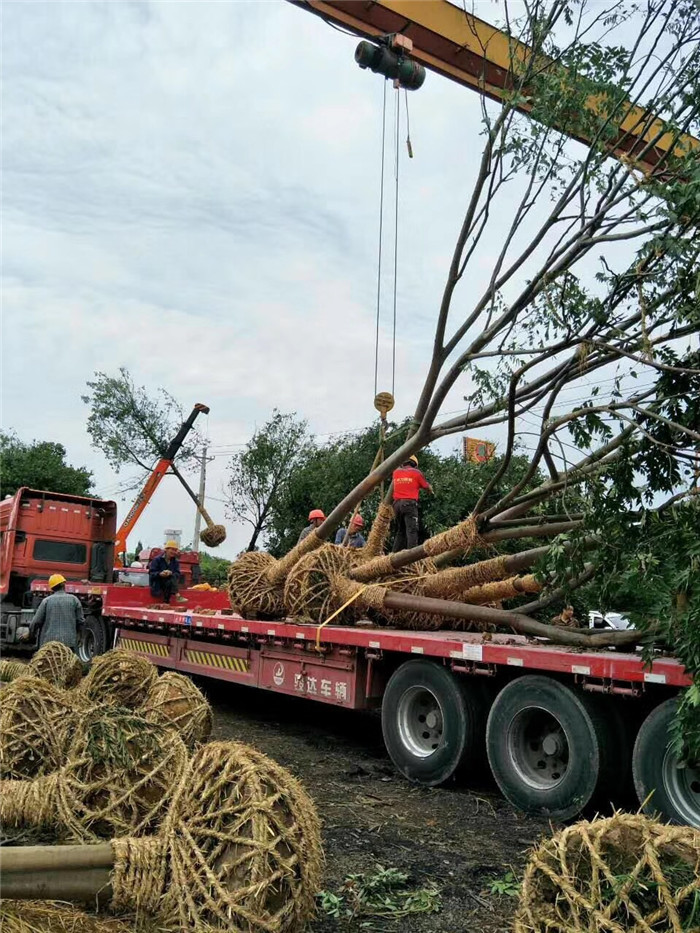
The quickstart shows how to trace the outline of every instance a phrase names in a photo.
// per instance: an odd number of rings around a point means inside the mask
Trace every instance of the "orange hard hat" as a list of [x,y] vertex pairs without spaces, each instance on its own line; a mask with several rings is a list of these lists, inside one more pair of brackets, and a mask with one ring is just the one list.
[[321,509],[314,509],[310,511],[308,518],[309,521],[312,521],[316,519],[325,520],[326,517],[324,513]]
[[352,519],[351,523],[360,527],[364,526],[364,522],[363,518],[360,514],[356,514]]

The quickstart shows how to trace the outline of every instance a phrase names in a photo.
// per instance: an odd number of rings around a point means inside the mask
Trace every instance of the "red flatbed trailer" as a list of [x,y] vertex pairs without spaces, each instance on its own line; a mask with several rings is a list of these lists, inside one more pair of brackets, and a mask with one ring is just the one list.
[[485,750],[493,775],[507,798],[521,809],[567,819],[587,807],[615,798],[632,771],[640,803],[653,791],[652,806],[666,818],[700,827],[700,771],[681,767],[671,746],[669,729],[678,692],[693,682],[680,663],[672,656],[656,655],[647,666],[639,653],[565,648],[517,635],[445,631],[414,632],[364,625],[353,627],[303,624],[291,619],[271,621],[245,619],[230,610],[152,609],[110,591],[105,595],[103,611],[115,630],[115,645],[147,657],[159,667],[301,697],[356,710],[381,707],[385,745],[396,766],[408,779],[429,785],[441,783],[460,771],[475,769]]

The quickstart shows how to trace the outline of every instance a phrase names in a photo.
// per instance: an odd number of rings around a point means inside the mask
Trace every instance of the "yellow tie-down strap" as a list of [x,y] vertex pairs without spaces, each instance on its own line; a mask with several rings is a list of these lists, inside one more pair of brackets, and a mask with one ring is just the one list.
[[167,657],[171,654],[169,646],[161,643],[128,638],[120,636],[118,642],[118,647],[137,653],[155,655],[161,657]]
[[183,654],[184,658],[188,663],[219,668],[219,669],[235,671],[242,673],[248,673],[250,666],[249,660],[239,657],[199,650],[186,649]]

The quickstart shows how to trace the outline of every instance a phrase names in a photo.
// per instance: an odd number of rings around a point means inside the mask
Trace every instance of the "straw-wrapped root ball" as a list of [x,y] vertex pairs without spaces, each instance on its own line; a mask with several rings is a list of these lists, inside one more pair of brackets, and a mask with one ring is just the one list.
[[[302,621],[320,624],[347,602],[343,597],[339,583],[347,577],[347,573],[359,563],[361,558],[355,549],[328,544],[303,556],[290,571],[285,582],[284,599],[287,614]],[[347,605],[334,619],[335,624],[353,624],[362,614],[360,601],[356,600]]]
[[0,777],[14,779],[29,779],[55,770],[62,765],[67,739],[72,721],[73,708],[70,694],[49,682],[36,677],[22,676],[7,685],[3,691],[0,709]]
[[58,771],[27,781],[5,781],[0,784],[0,821],[6,825],[57,829],[61,838],[77,841],[93,841],[121,835],[142,836],[157,832],[188,760],[187,750],[175,729],[148,721],[132,711],[111,706],[86,710],[76,719],[73,737],[66,753],[65,763]]
[[133,933],[133,927],[115,918],[94,916],[65,903],[53,901],[19,901],[3,899],[0,903],[0,929],[5,933]]
[[179,931],[220,930],[254,933],[298,933],[305,929],[314,912],[315,894],[319,888],[323,859],[320,838],[320,823],[313,803],[297,780],[280,765],[248,746],[231,742],[208,743],[196,753],[177,790],[158,840],[114,840],[115,868],[113,875],[114,906],[138,909]]
[[117,648],[95,658],[89,672],[80,685],[78,689],[85,699],[91,702],[108,704],[133,709],[142,707],[158,675],[156,667],[148,660],[121,649]]
[[83,679],[83,666],[72,650],[61,642],[52,641],[43,645],[34,655],[28,666],[33,675],[50,682],[60,687],[70,688],[76,685]]
[[700,929],[700,831],[686,827],[665,825],[638,814],[617,813],[612,818],[576,823],[543,842],[534,850],[526,867],[514,933],[588,933],[594,929],[613,933],[661,931],[678,932]]
[[200,539],[205,546],[214,548],[223,543],[226,539],[226,531],[225,526],[218,524],[213,524],[206,527],[200,534]]
[[188,748],[192,748],[208,739],[212,728],[212,711],[207,699],[190,678],[174,672],[167,672],[157,679],[150,692],[144,706],[144,715],[148,720],[175,727]]
[[228,581],[228,590],[231,603],[244,615],[248,616],[258,614],[269,617],[278,617],[284,614],[283,586],[268,581],[268,573],[277,563],[274,557],[266,552],[251,551],[244,554],[231,564]]

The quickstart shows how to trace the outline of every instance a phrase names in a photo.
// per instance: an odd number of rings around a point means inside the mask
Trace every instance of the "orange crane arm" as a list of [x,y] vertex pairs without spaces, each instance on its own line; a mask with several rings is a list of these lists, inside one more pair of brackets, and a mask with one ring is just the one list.
[[[528,59],[532,50],[487,22],[446,0],[290,0],[294,5],[311,12],[334,24],[343,26],[359,36],[376,38],[390,34],[401,34],[412,40],[413,46],[410,57],[430,69],[495,100],[501,100],[512,87],[511,61]],[[633,159],[659,134],[662,124],[657,120],[642,133],[645,124],[643,109],[631,106],[620,123],[617,143],[612,144],[612,154]],[[681,152],[693,149],[700,151],[700,141],[685,134],[678,145],[671,133],[666,133],[635,163],[646,172],[650,172],[672,147]],[[588,106],[596,110],[596,98],[590,98]],[[530,108],[526,103],[517,109],[527,113]],[[589,143],[591,139],[575,136],[580,142]]]
[[170,443],[162,458],[158,462],[148,477],[143,487],[116,533],[114,545],[115,559],[115,566],[121,566],[121,555],[126,549],[126,542],[129,535],[144,510],[149,503],[158,486],[170,467],[198,415],[202,413],[209,414],[210,408],[202,403],[197,403],[187,419],[181,426],[176,436]]

